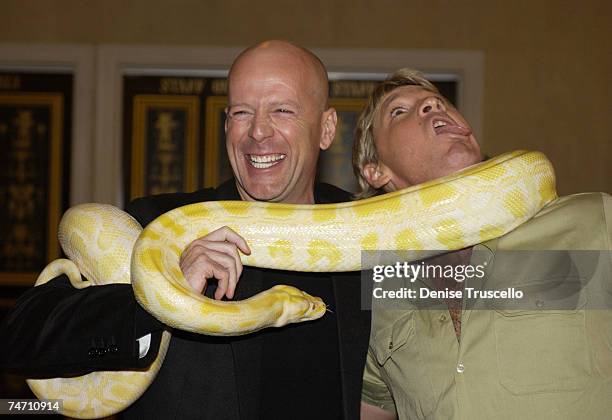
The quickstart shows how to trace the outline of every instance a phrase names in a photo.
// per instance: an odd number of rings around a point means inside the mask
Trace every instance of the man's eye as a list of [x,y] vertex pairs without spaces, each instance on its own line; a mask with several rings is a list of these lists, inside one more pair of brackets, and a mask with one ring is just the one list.
[[393,108],[390,112],[390,114],[392,118],[404,113],[408,111],[405,108],[401,107],[395,107],[397,108]]
[[294,111],[286,108],[278,108],[276,111],[276,112],[286,114],[294,114]]
[[238,110],[230,112],[230,116],[233,117],[242,117],[248,115],[248,112],[245,110]]

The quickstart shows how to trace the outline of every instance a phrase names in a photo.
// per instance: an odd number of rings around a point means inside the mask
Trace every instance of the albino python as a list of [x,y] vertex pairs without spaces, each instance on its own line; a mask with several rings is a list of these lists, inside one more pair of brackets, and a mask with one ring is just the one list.
[[[252,252],[250,256],[240,255],[245,265],[299,271],[349,271],[371,268],[361,266],[361,250],[453,250],[473,245],[503,235],[528,220],[556,196],[554,173],[550,163],[542,153],[519,151],[502,155],[449,176],[400,191],[356,202],[324,205],[294,205],[253,202],[207,202],[188,205],[163,214],[141,231],[140,225],[127,214],[112,206],[91,204],[74,207],[65,214],[60,224],[59,237],[62,247],[71,260],[55,260],[41,274],[35,285],[42,284],[60,273],[67,273],[74,287],[117,282],[127,283],[131,281],[136,299],[148,311],[168,326],[197,333],[223,336],[247,334],[264,328],[320,318],[325,312],[325,303],[292,287],[279,285],[243,301],[214,301],[192,291],[178,266],[182,250],[191,242],[226,224],[245,238]],[[89,418],[107,416],[125,409],[144,392],[159,370],[170,340],[170,333],[165,331],[157,359],[147,371],[95,372],[81,377],[28,380],[29,385],[39,398],[58,398],[63,400],[63,414],[74,417]],[[82,273],[90,282],[81,281]]]

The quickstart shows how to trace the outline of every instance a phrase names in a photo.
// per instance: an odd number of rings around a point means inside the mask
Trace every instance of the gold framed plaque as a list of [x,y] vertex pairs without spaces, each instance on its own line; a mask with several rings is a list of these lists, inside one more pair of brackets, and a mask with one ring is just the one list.
[[192,191],[198,187],[198,173],[197,169],[199,116],[199,97],[189,95],[135,95],[133,101],[133,118],[130,167],[131,171],[130,198],[134,198],[147,195],[183,191]]
[[0,141],[3,151],[0,161],[0,220],[2,235],[0,242],[0,284],[31,286],[46,263],[60,256],[57,230],[62,209],[62,177],[64,160],[62,155],[63,145],[64,98],[62,93],[0,92]]
[[205,125],[206,129],[205,138],[203,177],[204,183],[204,187],[216,187],[223,181],[232,177],[232,174],[226,152],[225,141],[225,109],[228,103],[227,96],[211,96],[206,99],[206,106]]

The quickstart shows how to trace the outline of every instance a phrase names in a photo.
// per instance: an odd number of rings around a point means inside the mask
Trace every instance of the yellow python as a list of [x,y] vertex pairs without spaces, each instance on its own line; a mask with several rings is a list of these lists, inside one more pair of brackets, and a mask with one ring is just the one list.
[[[62,247],[71,260],[57,260],[46,267],[35,284],[42,284],[60,273],[67,273],[74,287],[90,286],[81,280],[81,273],[96,284],[115,282],[127,283],[131,281],[136,299],[149,312],[170,327],[208,335],[242,335],[268,327],[320,318],[325,312],[325,303],[290,286],[276,286],[247,300],[230,302],[211,300],[191,290],[179,267],[179,259],[183,249],[192,241],[226,224],[245,238],[252,252],[250,256],[241,256],[244,265],[300,271],[349,271],[370,268],[361,266],[361,250],[451,250],[463,248],[503,235],[528,220],[556,196],[554,172],[550,163],[542,153],[519,151],[500,156],[452,175],[404,190],[356,202],[325,205],[294,205],[253,202],[204,202],[181,207],[164,214],[142,230],[134,219],[112,206],[89,204],[70,209],[61,221],[59,237]],[[170,333],[164,332],[158,358],[146,372],[95,372],[81,377],[28,380],[28,384],[39,398],[59,398],[64,400],[63,414],[74,417],[89,418],[107,416],[125,409],[145,391],[159,370],[170,340]]]

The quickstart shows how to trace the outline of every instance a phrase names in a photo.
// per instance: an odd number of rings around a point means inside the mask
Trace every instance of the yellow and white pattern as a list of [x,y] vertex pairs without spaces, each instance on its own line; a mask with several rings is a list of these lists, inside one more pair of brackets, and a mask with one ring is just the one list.
[[[136,298],[144,308],[168,326],[202,334],[225,336],[247,334],[264,328],[319,318],[325,313],[325,303],[290,286],[276,286],[249,299],[234,302],[214,301],[191,290],[179,267],[180,254],[191,242],[222,226],[228,226],[244,237],[252,251],[250,256],[241,256],[244,265],[299,271],[350,271],[370,268],[361,266],[361,250],[456,250],[501,236],[533,217],[544,205],[556,197],[554,172],[550,163],[542,153],[518,151],[503,155],[449,176],[407,189],[357,202],[323,205],[295,205],[254,202],[212,202],[198,203],[175,209],[157,218],[140,233],[140,227],[130,216],[111,206],[88,204],[70,209],[60,223],[60,241],[66,253],[76,264],[55,262],[42,272],[37,284],[47,281],[59,272],[72,272],[71,283],[81,288],[79,271],[98,285],[103,278],[125,283],[130,281],[129,261],[132,248],[131,280]],[[147,372],[97,372],[77,378],[27,381],[39,398],[64,398],[64,415],[86,418],[110,415],[127,407],[146,389],[159,369],[168,346],[170,335],[166,332],[156,361]]]
[[[49,264],[38,277],[35,285],[43,284],[61,274],[67,274],[72,285],[79,289],[93,285],[99,285],[115,283],[130,283],[130,263],[133,247],[142,228],[130,215],[112,206],[95,204],[84,204],[68,210],[61,220],[58,232],[59,239],[63,249],[70,259],[58,259]],[[120,412],[134,402],[148,387],[155,377],[161,366],[170,341],[170,332],[163,331],[158,357],[146,371],[117,371],[95,372],[79,377],[44,379],[28,379],[27,383],[38,398],[59,399],[63,400],[62,415],[78,418],[100,418]],[[82,274],[90,281],[81,281]]]

